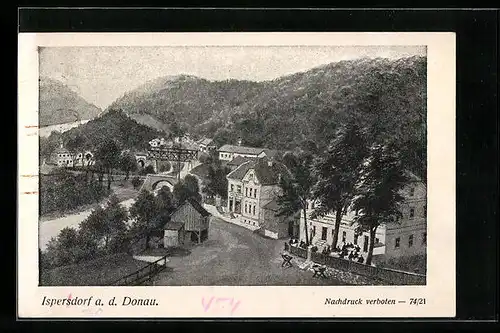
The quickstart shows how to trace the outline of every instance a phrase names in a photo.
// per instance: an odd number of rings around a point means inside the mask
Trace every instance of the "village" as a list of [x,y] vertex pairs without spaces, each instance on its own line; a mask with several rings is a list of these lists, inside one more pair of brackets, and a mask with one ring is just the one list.
[[[400,192],[404,198],[399,223],[381,223],[374,233],[369,230],[360,230],[356,221],[359,211],[355,207],[344,206],[341,212],[331,210],[318,215],[313,212],[323,203],[312,195],[306,195],[302,206],[293,213],[283,213],[283,181],[294,176],[286,162],[288,151],[245,146],[240,139],[231,144],[219,146],[210,138],[193,139],[187,134],[173,139],[157,138],[149,141],[147,151],[132,152],[136,165],[132,169],[142,179],[135,196],[119,202],[130,211],[141,195],[166,196],[183,192],[179,189],[181,184],[194,191],[159,213],[161,217],[151,229],[145,227],[141,232],[147,234],[146,247],[132,250],[135,268],[109,273],[108,282],[94,282],[106,284],[124,277],[127,284],[180,285],[259,285],[320,284],[324,285],[401,283],[416,284],[425,283],[425,271],[395,269],[395,267],[382,268],[377,259],[382,257],[385,263],[426,254],[426,185],[421,179],[408,171],[406,183]],[[95,167],[94,151],[69,151],[62,142],[50,159],[43,161],[43,165],[71,170]],[[63,228],[78,228],[84,219],[93,214],[89,211],[68,222],[47,221],[40,223],[40,247],[45,249],[52,239],[53,245]],[[214,180],[214,165],[224,175]],[[145,277],[140,274],[149,266],[155,266]],[[85,285],[89,280],[80,282],[75,278],[72,283]],[[127,149],[119,154],[131,154]],[[106,175],[114,180],[118,175]],[[126,278],[133,275],[138,277],[131,280]],[[215,190],[222,185],[224,190]],[[110,265],[105,261],[100,265]]]

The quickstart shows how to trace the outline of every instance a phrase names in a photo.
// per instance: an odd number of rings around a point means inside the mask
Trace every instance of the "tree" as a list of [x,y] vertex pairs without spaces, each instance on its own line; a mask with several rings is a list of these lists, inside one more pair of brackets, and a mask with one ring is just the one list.
[[155,223],[158,215],[158,211],[156,201],[154,196],[150,191],[142,190],[134,203],[130,209],[130,216],[134,218],[133,227],[134,230],[143,234],[146,236],[146,249],[150,248],[149,247],[149,243],[151,231],[156,227]]
[[173,212],[175,208],[173,194],[167,186],[163,186],[158,192],[155,198],[158,214],[157,219],[159,228],[169,221],[171,213]]
[[354,217],[354,222],[357,223],[357,232],[363,232],[368,231],[370,235],[368,252],[366,264],[370,265],[372,261],[376,231],[379,225],[398,222],[402,216],[401,209],[401,204],[404,199],[400,192],[401,190],[408,181],[407,173],[403,167],[399,152],[391,142],[385,144],[377,144],[372,146],[361,170],[360,182],[356,185],[356,194],[353,200],[353,208],[358,211],[358,215]]
[[174,185],[173,195],[178,206],[188,199],[191,198],[201,203],[201,196],[199,192],[199,186],[196,177],[187,174],[185,178]]
[[107,139],[102,142],[99,146],[96,151],[96,160],[99,161],[99,166],[107,173],[108,183],[108,191],[111,187],[111,181],[112,169],[116,167],[119,163],[120,159],[120,150],[117,143],[112,139]]
[[227,167],[219,165],[219,166],[210,165],[208,168],[208,174],[207,181],[205,185],[202,189],[204,193],[211,196],[218,195],[223,199],[227,199],[227,190],[228,182],[226,176],[231,170]]
[[281,193],[278,195],[277,200],[280,210],[277,215],[280,216],[292,216],[298,213],[302,213],[304,218],[305,239],[306,245],[310,244],[308,233],[307,217],[307,208],[308,202],[312,197],[311,189],[315,182],[314,177],[311,172],[312,156],[305,151],[297,156],[290,155],[285,159],[289,164],[285,164],[290,172],[290,174],[282,175],[280,183]]
[[82,251],[88,253],[81,255],[86,258],[93,257],[97,256],[97,254],[103,247],[103,236],[106,231],[106,226],[107,214],[106,210],[102,206],[97,206],[85,220],[80,223],[79,234],[80,243],[84,245]]
[[131,182],[134,188],[135,189],[136,189],[141,185],[142,181],[138,176],[136,176],[132,178]]
[[104,250],[109,253],[114,253],[119,252],[125,247],[125,235],[127,230],[128,214],[127,209],[120,204],[116,195],[112,195],[108,201],[104,210],[105,212],[105,218],[103,222],[103,228]]
[[133,172],[137,170],[137,163],[135,157],[133,156],[129,153],[125,153],[120,156],[120,161],[119,165],[121,170],[126,173],[125,181],[129,179],[129,175],[131,171]]
[[172,122],[169,128],[171,138],[181,138],[186,132],[186,131],[185,127],[181,125],[176,121]]
[[313,198],[319,202],[312,214],[312,218],[321,217],[331,212],[335,212],[335,222],[332,246],[336,248],[338,241],[339,230],[343,214],[351,204],[355,186],[358,181],[360,168],[367,153],[366,145],[364,135],[362,131],[355,122],[351,122],[346,125],[340,127],[335,138],[324,154],[320,155],[313,163],[313,172],[317,180],[317,182],[313,188]]

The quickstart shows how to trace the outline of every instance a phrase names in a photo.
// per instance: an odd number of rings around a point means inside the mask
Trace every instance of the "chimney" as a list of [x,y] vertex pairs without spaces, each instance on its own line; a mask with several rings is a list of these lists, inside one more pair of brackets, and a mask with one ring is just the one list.
[[273,161],[272,160],[268,160],[268,162],[267,162],[269,167],[272,167],[273,165]]

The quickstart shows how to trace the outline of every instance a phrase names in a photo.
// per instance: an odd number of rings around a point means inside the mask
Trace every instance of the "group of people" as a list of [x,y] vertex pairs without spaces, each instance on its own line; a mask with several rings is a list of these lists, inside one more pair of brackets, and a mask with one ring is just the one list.
[[351,243],[343,243],[342,248],[337,247],[338,251],[339,253],[340,251],[339,257],[343,259],[346,257],[350,260],[355,260],[359,263],[363,263],[364,262],[364,258],[363,257],[360,253],[361,248],[357,245],[355,245]]
[[[357,245],[350,243],[343,242],[342,247],[337,246],[334,250],[330,245],[323,246],[322,255],[328,255],[333,252],[339,253],[339,257],[343,259],[355,260],[359,263],[363,263],[364,259],[360,252],[361,252],[361,248]],[[299,243],[299,247],[306,248],[305,242],[301,239],[300,244],[298,239],[291,239],[289,242],[290,245]],[[285,248],[287,248],[287,244],[285,244]]]

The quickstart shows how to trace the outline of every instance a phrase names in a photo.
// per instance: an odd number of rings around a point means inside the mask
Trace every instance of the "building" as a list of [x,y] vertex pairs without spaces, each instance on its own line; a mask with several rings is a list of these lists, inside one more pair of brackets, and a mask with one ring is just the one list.
[[198,141],[198,145],[200,152],[208,153],[216,149],[216,146],[212,139],[207,138],[201,139],[203,140]]
[[233,171],[226,176],[228,180],[228,203],[227,210],[240,222],[255,226],[262,226],[263,219],[261,212],[264,206],[276,198],[280,191],[279,183],[281,176],[288,171],[283,164],[265,157],[243,163]]
[[[396,223],[377,226],[373,256],[382,255],[386,257],[392,257],[407,256],[417,254],[422,254],[426,253],[427,231],[426,217],[427,213],[426,202],[426,185],[417,177],[412,174],[412,180],[403,188],[402,193],[405,198],[402,210],[402,219]],[[335,221],[335,214],[332,213],[320,218],[313,219],[307,218],[309,237],[312,239],[311,244],[318,246],[320,250],[326,245],[332,246]],[[349,210],[342,217],[342,221],[339,230],[338,241],[337,246],[341,247],[343,243],[351,243],[360,246],[362,253],[367,253],[370,239],[369,232],[365,232],[361,234],[356,234],[356,225],[353,220],[357,212]],[[305,240],[304,215],[301,214],[299,231],[301,240]],[[308,217],[313,210],[316,203],[310,201],[307,210]]]
[[280,206],[275,198],[268,203],[263,206],[261,210],[261,225],[265,236],[276,239],[287,238],[299,238],[299,219],[300,215],[292,217],[283,216],[279,216]]
[[68,149],[64,148],[63,144],[61,143],[59,148],[56,149],[52,156],[52,164],[56,164],[59,167],[65,167],[84,166],[93,165],[95,161],[94,160],[94,155],[89,151],[82,152],[78,152],[74,154],[69,151]]
[[193,199],[188,199],[175,210],[172,214],[169,222],[164,225],[164,247],[188,245],[194,243],[200,243],[208,239],[208,233],[211,215],[204,209],[200,203]]
[[226,163],[226,166],[232,171],[233,171],[241,165],[241,164],[254,160],[255,158],[239,156],[236,156],[236,157]]
[[227,144],[218,149],[219,155],[219,159],[222,161],[231,161],[238,156],[250,158],[259,158],[266,157],[273,158],[277,155],[277,151],[265,148],[259,148],[249,147],[238,145],[229,145]]

